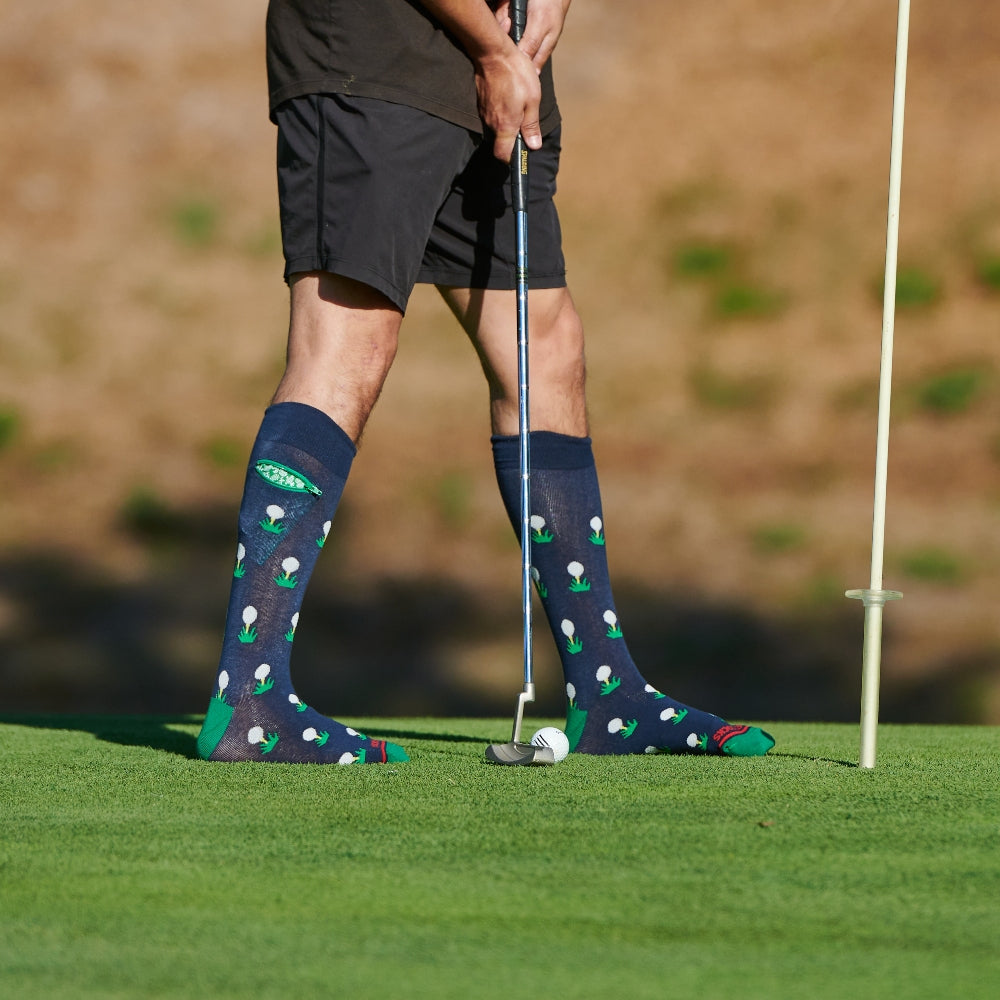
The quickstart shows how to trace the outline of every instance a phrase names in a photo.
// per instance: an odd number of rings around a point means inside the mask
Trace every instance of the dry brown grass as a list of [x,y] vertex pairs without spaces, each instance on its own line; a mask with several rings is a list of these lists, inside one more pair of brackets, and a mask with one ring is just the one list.
[[[871,0],[804,5],[787,0],[604,2],[574,8],[557,57],[565,148],[560,195],[572,286],[589,331],[590,400],[616,571],[632,588],[731,607],[764,621],[840,620],[844,589],[867,583],[880,305],[895,5]],[[195,5],[64,0],[54,4],[10,5],[0,17],[3,226],[0,230],[0,410],[18,418],[4,450],[4,543],[28,563],[51,551],[116,585],[140,585],[163,572],[163,551],[122,526],[122,511],[138,489],[179,518],[235,508],[243,457],[280,369],[285,318],[261,45],[263,2],[211,0]],[[886,582],[908,596],[888,613],[887,685],[912,685],[964,665],[955,717],[1000,721],[996,615],[999,594],[1000,293],[976,279],[980,260],[1000,254],[1000,190],[997,185],[1000,15],[983,0],[956,0],[913,10],[900,258],[941,284],[938,302],[898,313]],[[355,468],[333,586],[376,595],[384,579],[445,581],[493,600],[487,581],[517,572],[488,465],[486,405],[472,353],[429,290],[414,296],[399,358]],[[437,651],[444,681],[504,692],[516,678],[517,636],[465,635]],[[928,409],[919,392],[929,378],[954,366],[972,366],[984,376],[978,392],[948,415]],[[213,626],[164,628],[180,673],[211,672]],[[23,673],[33,635],[20,624],[25,600],[14,581],[0,594],[4,649]],[[676,254],[699,245],[727,247],[729,264],[713,277],[683,275]],[[763,299],[759,315],[728,314],[719,296],[735,287]],[[204,573],[225,573],[215,549]],[[941,559],[911,560],[932,548]],[[843,619],[860,626],[860,607]]]

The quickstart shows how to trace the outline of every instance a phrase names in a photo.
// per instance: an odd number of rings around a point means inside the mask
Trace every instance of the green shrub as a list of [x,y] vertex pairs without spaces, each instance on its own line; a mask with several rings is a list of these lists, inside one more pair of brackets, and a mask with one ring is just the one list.
[[21,416],[14,408],[0,408],[0,450],[2,450],[11,444],[19,432],[21,427]]
[[982,366],[968,366],[953,369],[929,376],[918,383],[914,388],[916,402],[919,408],[925,411],[940,415],[955,415],[966,411],[982,394],[990,378],[990,371]]
[[996,292],[1000,290],[1000,256],[991,256],[981,260],[977,268],[977,276],[979,280],[988,290]]
[[877,409],[879,390],[879,378],[869,376],[845,383],[834,391],[831,396],[831,402],[835,410],[839,412],[867,411]]
[[171,509],[165,500],[149,487],[141,486],[135,488],[125,501],[121,509],[120,519],[125,528],[135,536],[151,540],[167,537],[174,533],[181,517]]
[[931,583],[955,584],[961,581],[965,574],[961,558],[939,547],[929,546],[912,550],[902,555],[898,562],[903,573],[913,579]]
[[258,258],[264,258],[281,254],[282,245],[280,232],[276,226],[269,224],[262,226],[243,241],[243,248],[248,256]]
[[734,255],[731,248],[724,245],[705,242],[693,242],[677,248],[672,262],[674,271],[680,277],[689,278],[715,277],[726,272],[731,267]]
[[820,572],[806,581],[802,594],[802,604],[811,607],[827,606],[843,599],[846,589],[841,578],[828,572]]
[[174,235],[183,245],[194,248],[204,248],[214,243],[217,237],[221,219],[221,210],[215,202],[204,198],[193,198],[180,201],[174,207],[171,215]]
[[54,441],[32,449],[31,458],[32,465],[37,469],[43,472],[54,472],[72,466],[79,456],[78,451],[70,441]]
[[212,465],[220,469],[230,469],[238,467],[246,461],[246,451],[244,445],[229,438],[220,437],[212,439],[205,444],[203,450],[205,456]]
[[714,297],[715,313],[724,318],[764,318],[776,315],[783,311],[787,303],[787,297],[784,293],[745,282],[731,282],[720,287]]
[[806,539],[806,531],[799,525],[784,523],[774,523],[759,526],[752,532],[752,540],[754,547],[758,552],[766,554],[776,554],[788,552],[801,548]]
[[459,529],[468,523],[471,517],[472,486],[469,478],[464,472],[452,471],[441,476],[435,484],[434,497],[435,507],[440,518],[450,529]]
[[[896,277],[895,303],[897,308],[902,309],[917,310],[935,305],[942,297],[942,283],[920,268],[910,267],[898,269]],[[885,284],[883,275],[874,287],[875,296],[880,303],[884,300]]]
[[757,410],[766,408],[773,402],[776,394],[776,382],[773,376],[765,374],[756,374],[737,377],[724,375],[703,364],[694,368],[689,375],[690,384],[697,401],[704,406],[715,409],[742,410]]

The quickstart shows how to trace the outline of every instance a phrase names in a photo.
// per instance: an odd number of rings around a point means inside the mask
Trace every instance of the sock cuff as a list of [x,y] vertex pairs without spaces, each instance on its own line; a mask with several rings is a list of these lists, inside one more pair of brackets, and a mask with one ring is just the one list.
[[[533,468],[549,470],[564,470],[588,468],[594,465],[591,437],[575,437],[547,431],[532,431],[529,435],[530,463]],[[494,435],[491,439],[495,467],[499,471],[516,470],[520,469],[519,448],[519,439],[517,435],[508,436]]]
[[322,411],[309,405],[296,402],[283,402],[267,407],[254,449],[255,453],[264,442],[285,444],[298,449],[314,457],[328,469],[346,477],[357,451],[356,446],[344,430],[330,417]]

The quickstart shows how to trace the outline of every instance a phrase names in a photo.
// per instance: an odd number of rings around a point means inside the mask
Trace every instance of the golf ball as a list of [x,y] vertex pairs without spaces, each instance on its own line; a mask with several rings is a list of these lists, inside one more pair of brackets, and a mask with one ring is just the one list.
[[554,758],[557,763],[565,759],[569,752],[569,742],[565,732],[555,727],[543,727],[535,733],[531,740],[531,744],[535,746],[548,747],[553,750]]

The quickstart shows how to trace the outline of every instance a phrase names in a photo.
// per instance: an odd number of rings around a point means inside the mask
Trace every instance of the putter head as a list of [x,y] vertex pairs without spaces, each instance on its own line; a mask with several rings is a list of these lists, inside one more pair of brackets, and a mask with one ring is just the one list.
[[529,743],[511,741],[506,743],[491,744],[486,748],[485,755],[488,762],[501,765],[537,766],[554,765],[555,761],[554,753],[550,747],[535,746]]

